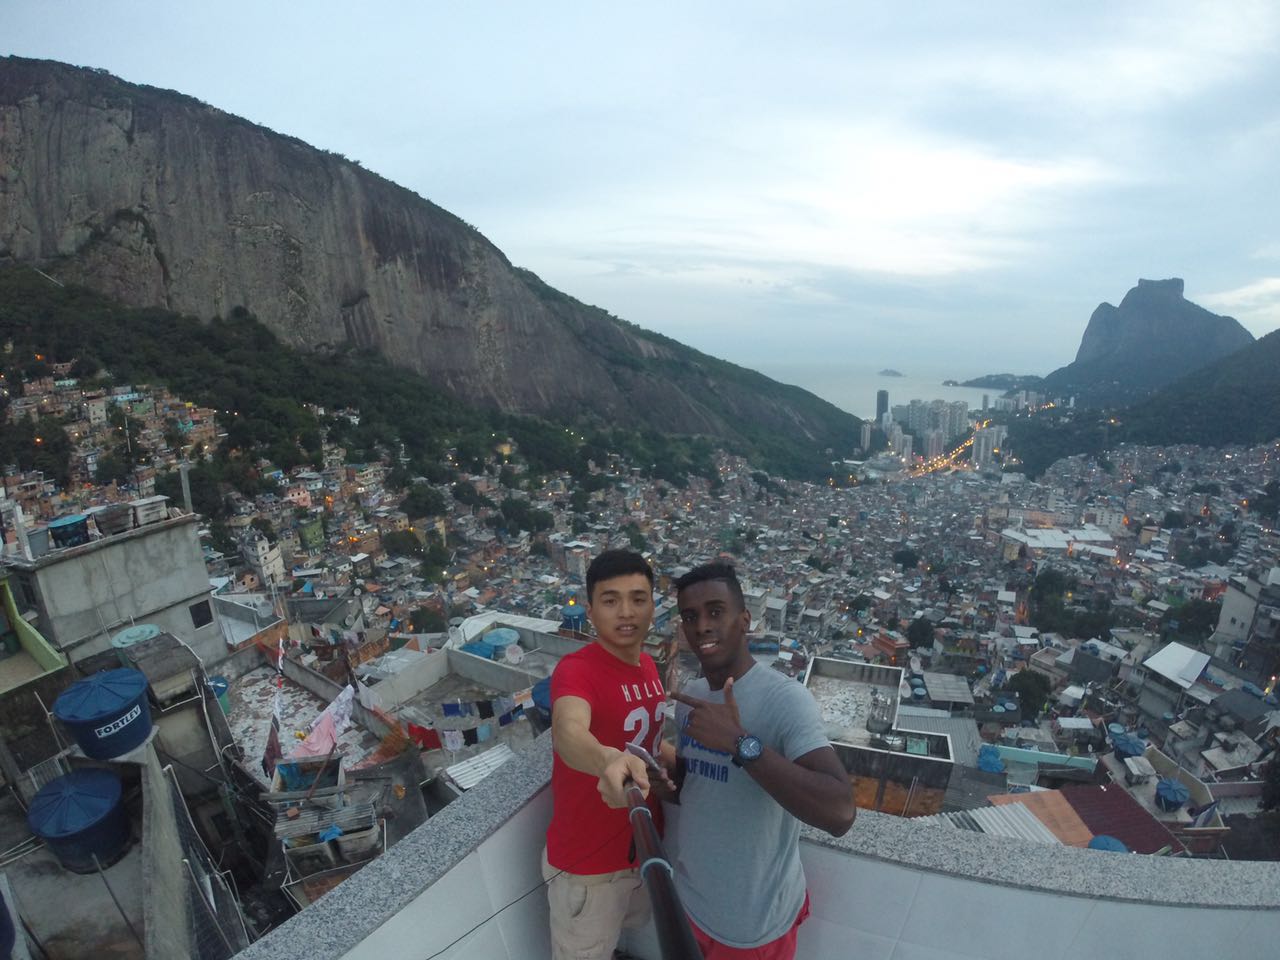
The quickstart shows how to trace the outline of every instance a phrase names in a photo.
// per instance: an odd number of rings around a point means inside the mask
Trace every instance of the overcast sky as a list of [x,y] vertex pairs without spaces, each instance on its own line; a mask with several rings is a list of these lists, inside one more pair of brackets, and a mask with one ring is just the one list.
[[1044,373],[1073,359],[1088,317],[1099,301],[1117,303],[1138,278],[1184,277],[1188,299],[1237,318],[1257,337],[1280,326],[1280,3],[661,3],[178,3],[3,0],[0,51],[104,68],[127,80],[173,89],[353,159],[455,212],[552,286],[716,355],[804,384],[804,370],[838,363],[968,376],[1001,371]]

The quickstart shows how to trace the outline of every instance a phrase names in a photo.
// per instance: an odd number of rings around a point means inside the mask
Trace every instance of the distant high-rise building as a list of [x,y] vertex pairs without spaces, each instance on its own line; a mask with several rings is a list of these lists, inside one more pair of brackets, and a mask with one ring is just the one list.
[[933,429],[925,431],[923,438],[924,446],[923,452],[926,458],[931,460],[941,455],[944,451],[945,437],[940,429]]
[[865,451],[869,450],[871,445],[872,425],[871,421],[864,421],[861,426],[861,448]]
[[910,463],[912,458],[914,437],[910,434],[902,434],[899,445],[898,452],[901,458],[904,463]]
[[889,409],[889,396],[887,390],[882,389],[877,391],[876,398],[876,419],[880,421]]
[[984,413],[988,411],[989,407],[989,394],[984,393],[982,397],[982,410]]

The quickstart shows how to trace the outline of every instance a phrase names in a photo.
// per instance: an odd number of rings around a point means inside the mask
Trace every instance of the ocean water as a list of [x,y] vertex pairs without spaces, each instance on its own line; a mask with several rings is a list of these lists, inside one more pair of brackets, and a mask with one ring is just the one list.
[[962,380],[1000,371],[950,371],[913,369],[909,366],[893,367],[903,373],[902,377],[882,377],[879,372],[883,367],[867,367],[819,361],[811,362],[786,361],[755,365],[755,369],[775,380],[804,388],[847,412],[864,419],[874,418],[877,390],[888,390],[890,407],[919,399],[927,402],[936,399],[951,401],[962,400],[968,403],[971,409],[981,410],[984,393],[992,400],[1003,394],[1000,390],[942,386],[943,379]]

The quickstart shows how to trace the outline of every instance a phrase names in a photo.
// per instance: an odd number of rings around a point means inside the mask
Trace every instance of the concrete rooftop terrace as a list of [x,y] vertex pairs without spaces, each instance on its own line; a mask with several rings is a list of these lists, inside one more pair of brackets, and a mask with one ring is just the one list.
[[[228,692],[231,708],[227,718],[234,740],[245,750],[246,766],[264,786],[270,786],[260,763],[269,737],[276,687],[276,673],[273,667],[262,665],[230,682]],[[281,721],[279,738],[284,757],[288,757],[300,741],[296,734],[305,732],[327,706],[327,702],[286,677],[281,688]],[[380,740],[353,720],[350,726],[337,737],[338,745],[344,756],[344,767],[351,768],[377,750]]]
[[[1251,952],[1280,938],[1280,864],[1121,855],[955,831],[941,831],[895,817],[860,811],[852,832],[838,840],[805,827],[801,847],[813,900],[813,916],[800,930],[798,959],[856,956],[861,960],[914,960],[1097,956],[1199,960],[1248,943]],[[389,956],[507,960],[549,957],[545,894],[541,893],[538,860],[550,811],[551,737],[543,737],[319,902],[238,955],[243,960],[372,960]],[[660,958],[651,928],[624,939],[623,947],[640,958]]]

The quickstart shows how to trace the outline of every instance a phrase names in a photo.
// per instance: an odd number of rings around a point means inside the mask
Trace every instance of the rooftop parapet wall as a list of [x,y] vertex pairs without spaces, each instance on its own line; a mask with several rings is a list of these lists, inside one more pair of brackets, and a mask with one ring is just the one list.
[[[1119,855],[948,830],[863,811],[849,834],[839,839],[805,828],[802,847],[816,904],[839,905],[851,937],[890,942],[907,940],[913,931],[877,932],[876,905],[857,902],[856,892],[873,888],[881,874],[887,883],[908,882],[917,901],[933,886],[960,897],[973,925],[975,917],[1005,915],[988,946],[996,953],[944,952],[928,956],[1006,956],[1007,928],[1022,923],[1002,906],[1012,896],[1077,917],[1083,936],[1095,908],[1139,926],[1167,958],[1202,958],[1205,938],[1167,939],[1157,926],[1171,915],[1190,919],[1219,943],[1234,942],[1242,922],[1251,927],[1254,942],[1270,942],[1280,930],[1280,864]],[[512,850],[523,849],[535,860],[549,810],[550,736],[544,735],[522,754],[439,813],[369,866],[327,895],[319,908],[309,908],[240,954],[241,960],[326,960],[339,957],[364,958],[414,941],[417,956],[441,950],[476,921],[470,919],[458,929],[439,909],[440,899],[491,897],[491,913],[538,883],[538,864],[512,861]],[[500,846],[503,891],[473,890],[493,843]],[[516,954],[486,952],[498,938],[482,929],[448,956],[497,958]],[[536,894],[525,899],[519,909],[536,918],[546,905]],[[806,936],[801,935],[802,958],[828,956]],[[525,940],[520,956],[543,957],[533,940]],[[525,934],[545,936],[533,919]],[[494,837],[507,825],[519,836]],[[468,890],[450,894],[447,889],[465,882]],[[1029,921],[1024,932],[1033,939],[1039,933]],[[521,889],[504,898],[507,886]]]

